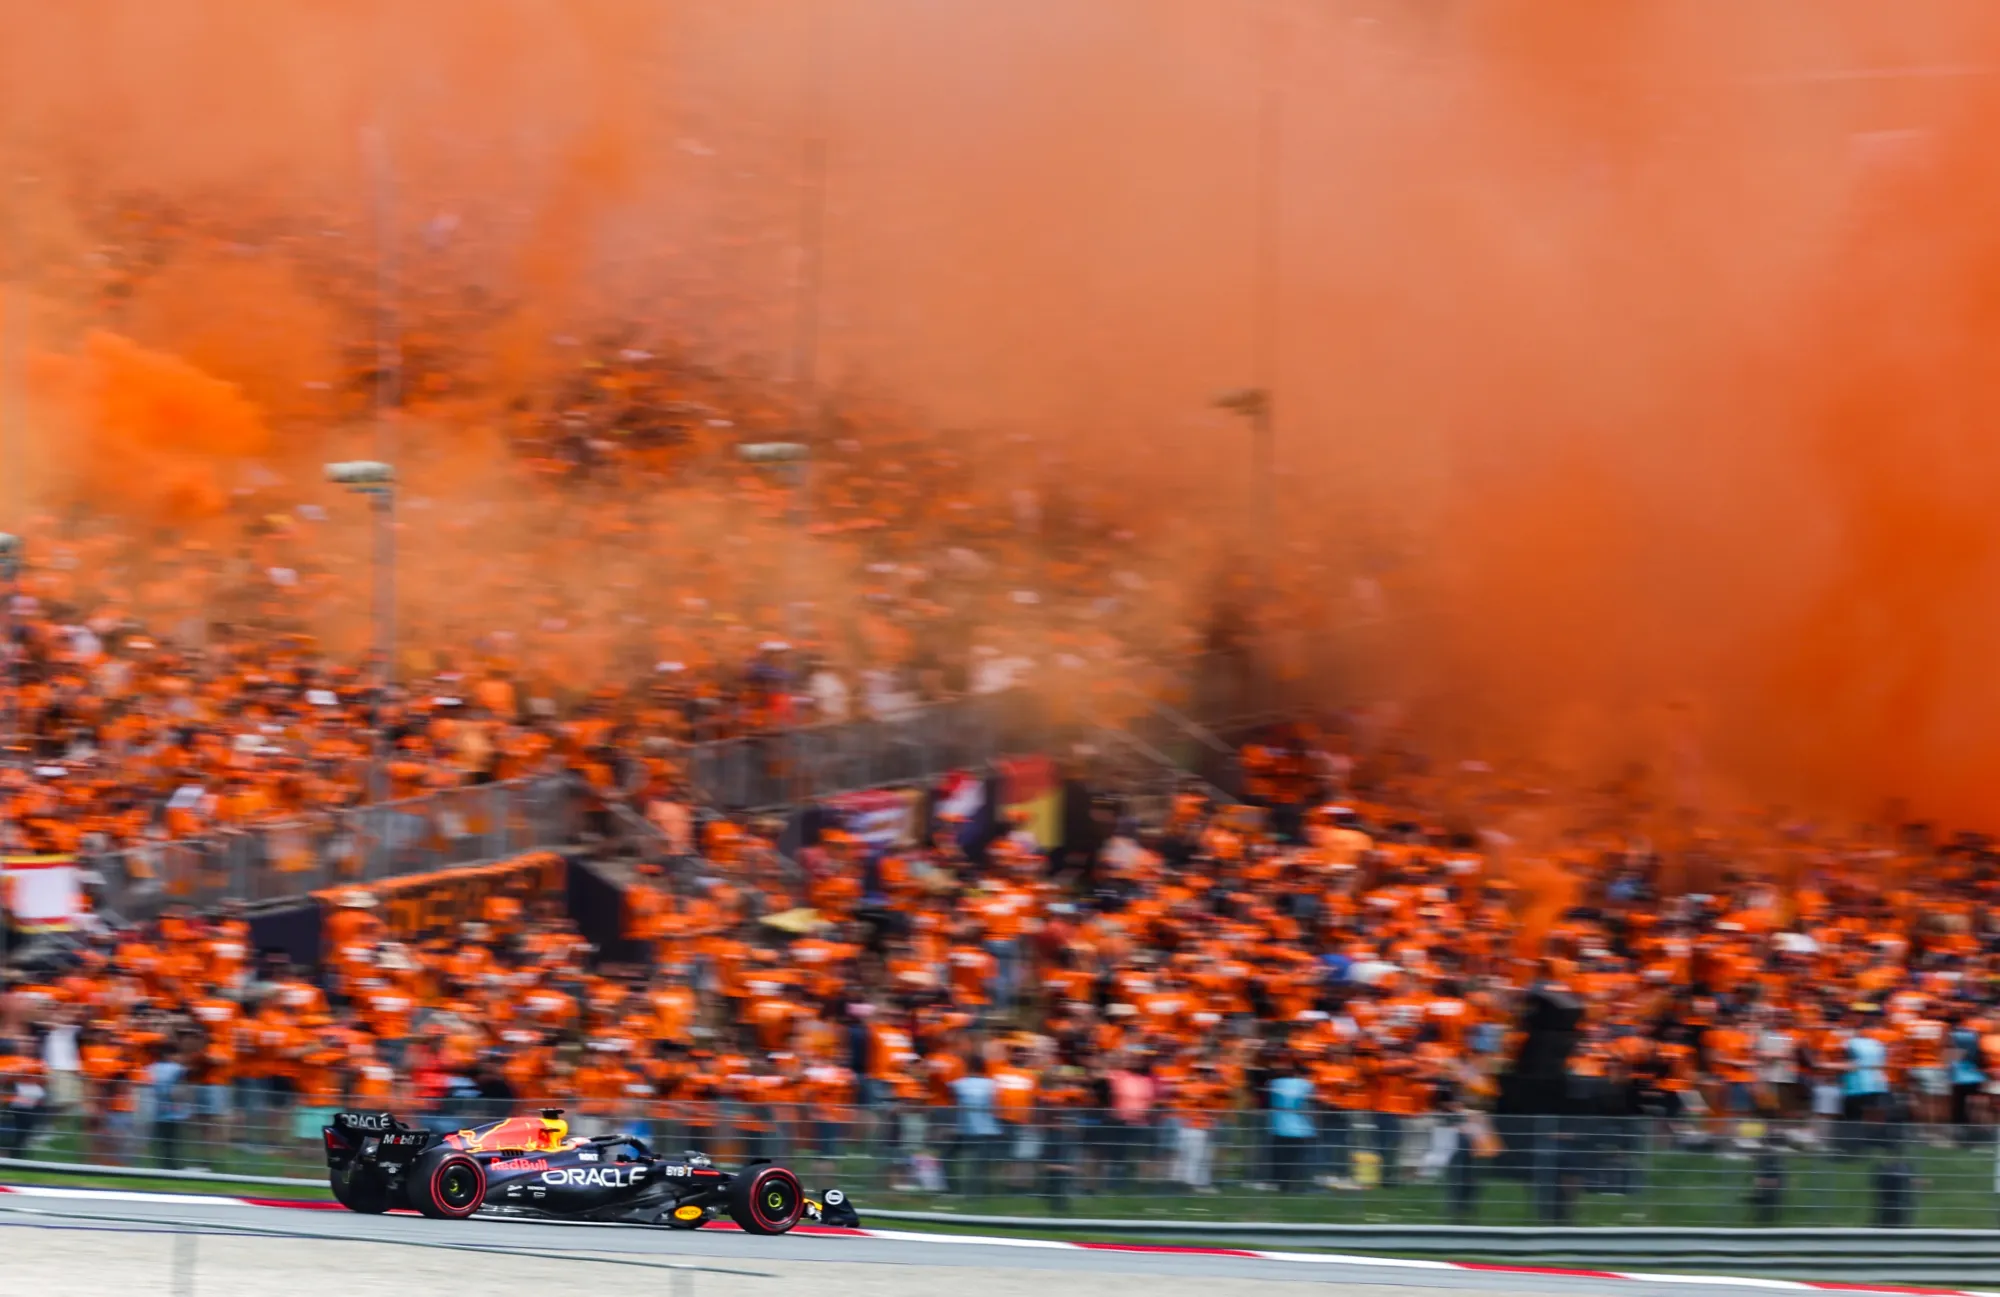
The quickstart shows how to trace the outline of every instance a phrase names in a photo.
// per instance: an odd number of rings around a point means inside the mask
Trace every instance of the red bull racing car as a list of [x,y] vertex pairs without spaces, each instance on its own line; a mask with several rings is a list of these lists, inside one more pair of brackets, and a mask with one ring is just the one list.
[[322,1130],[334,1198],[350,1210],[371,1215],[406,1206],[435,1219],[464,1219],[480,1213],[596,1221],[619,1221],[695,1230],[725,1214],[746,1232],[765,1235],[785,1234],[802,1221],[857,1227],[859,1216],[838,1188],[808,1198],[794,1172],[768,1161],[757,1161],[730,1173],[715,1168],[703,1153],[663,1158],[633,1135],[571,1137],[561,1109],[547,1109],[537,1117],[515,1117],[443,1135],[403,1123],[389,1113],[341,1112]]

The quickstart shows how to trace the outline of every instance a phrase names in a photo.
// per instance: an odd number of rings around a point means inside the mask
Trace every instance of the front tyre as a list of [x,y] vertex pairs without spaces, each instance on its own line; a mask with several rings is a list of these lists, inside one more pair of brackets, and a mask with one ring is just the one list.
[[464,1219],[473,1215],[483,1203],[487,1185],[485,1170],[476,1159],[459,1150],[440,1148],[424,1153],[412,1167],[408,1180],[410,1204],[425,1216],[435,1219]]
[[346,1209],[360,1214],[379,1215],[389,1210],[391,1203],[390,1191],[378,1173],[366,1169],[355,1162],[330,1174],[330,1187],[334,1197]]
[[790,1231],[798,1222],[804,1210],[804,1194],[798,1178],[786,1168],[774,1166],[764,1166],[749,1174],[740,1174],[731,1182],[726,1208],[732,1220],[747,1233],[762,1235],[779,1235]]

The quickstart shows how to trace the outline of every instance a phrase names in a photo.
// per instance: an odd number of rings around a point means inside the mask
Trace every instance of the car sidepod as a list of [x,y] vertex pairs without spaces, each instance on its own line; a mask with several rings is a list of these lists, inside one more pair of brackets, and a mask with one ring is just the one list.
[[487,1202],[496,1207],[531,1211],[552,1216],[611,1218],[647,1202],[669,1198],[672,1167],[650,1159],[620,1159],[595,1146],[549,1152],[512,1154],[487,1160],[489,1183]]

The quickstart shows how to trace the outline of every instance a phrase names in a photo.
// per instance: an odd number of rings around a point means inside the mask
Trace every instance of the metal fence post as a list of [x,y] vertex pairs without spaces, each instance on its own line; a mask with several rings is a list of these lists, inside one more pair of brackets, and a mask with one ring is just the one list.
[[476,788],[475,793],[479,802],[479,813],[481,826],[479,854],[483,858],[496,858],[500,853],[500,839],[498,835],[505,820],[505,785],[494,784]]
[[[232,854],[229,873],[230,881],[229,885],[234,895],[240,897],[250,895],[251,881],[251,858],[253,846],[263,840],[262,830],[250,829],[229,843],[237,848]],[[265,865],[269,864],[268,853],[265,853]]]

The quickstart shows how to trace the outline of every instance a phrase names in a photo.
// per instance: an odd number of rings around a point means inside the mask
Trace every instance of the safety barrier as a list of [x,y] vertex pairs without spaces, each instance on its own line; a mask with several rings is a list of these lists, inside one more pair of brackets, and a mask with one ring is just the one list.
[[[954,1109],[910,1103],[830,1108],[721,1102],[587,1102],[572,1115],[580,1130],[625,1129],[663,1148],[700,1147],[727,1161],[769,1155],[824,1169],[883,1208],[987,1217],[1124,1219],[1158,1223],[1256,1221],[1269,1228],[1330,1225],[1840,1229],[1867,1227],[1986,1230],[2000,1223],[1994,1133],[1908,1126],[1613,1119],[1497,1119],[1468,1131],[1461,1119],[1328,1110],[1309,1112],[1310,1135],[1275,1135],[1267,1112],[1147,1113],[1141,1121],[1086,1107],[1031,1110],[985,1134]],[[198,1167],[229,1174],[313,1177],[321,1167],[318,1128],[329,1108],[246,1083],[182,1096],[198,1117],[172,1124],[155,1120],[160,1100],[145,1088],[96,1087],[76,1112],[0,1110],[0,1157],[138,1168]],[[423,1106],[355,1098],[447,1130],[539,1104],[466,1101]]]
[[1370,1224],[1274,1224],[1086,1218],[976,1216],[950,1212],[869,1209],[868,1218],[975,1230],[1106,1237],[1126,1242],[1252,1248],[1262,1250],[1311,1249],[1559,1268],[1714,1272],[1719,1274],[1905,1284],[1992,1283],[2000,1273],[2000,1230],[1765,1229],[1624,1227],[1405,1226]]

